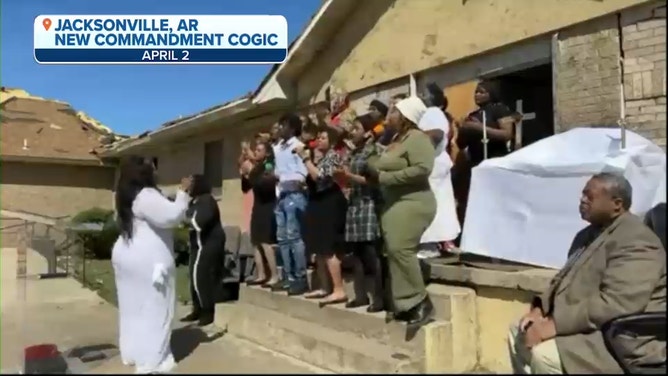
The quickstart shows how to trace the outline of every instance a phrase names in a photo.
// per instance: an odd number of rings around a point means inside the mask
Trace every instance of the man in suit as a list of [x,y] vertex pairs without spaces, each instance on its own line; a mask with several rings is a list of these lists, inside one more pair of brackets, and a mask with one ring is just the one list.
[[[511,328],[509,338],[511,360],[515,373],[530,374],[623,373],[621,368],[606,348],[601,330],[602,326],[611,319],[629,314],[645,312],[666,312],[666,254],[658,237],[637,217],[628,212],[631,205],[632,189],[628,181],[622,176],[609,173],[600,173],[592,177],[583,189],[579,207],[582,218],[591,224],[575,236],[565,265],[554,278],[546,292],[534,298],[527,314]],[[665,360],[666,344],[651,335],[622,335],[618,340],[626,358],[633,364],[649,364]]]

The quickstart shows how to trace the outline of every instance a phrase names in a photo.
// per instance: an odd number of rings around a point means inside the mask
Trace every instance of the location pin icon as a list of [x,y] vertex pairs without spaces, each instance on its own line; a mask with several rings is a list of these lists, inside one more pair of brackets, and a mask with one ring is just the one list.
[[52,25],[52,21],[48,18],[45,18],[43,21],[43,25],[46,31],[48,31],[51,25]]

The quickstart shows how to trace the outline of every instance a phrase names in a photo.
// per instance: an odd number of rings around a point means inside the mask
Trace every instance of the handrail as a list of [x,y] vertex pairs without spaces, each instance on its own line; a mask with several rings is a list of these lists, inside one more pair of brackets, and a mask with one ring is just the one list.
[[2,209],[0,209],[0,219],[18,219],[36,223],[40,223],[42,224],[56,226],[60,220],[67,218],[68,216],[51,217],[39,214],[22,211],[13,211]]
[[[77,240],[73,239],[69,233],[66,223],[61,220],[69,216],[64,216],[57,218],[31,213],[2,210],[0,220],[7,220],[17,222],[0,228],[3,232],[17,234],[24,234],[20,238],[18,246],[19,258],[25,258],[26,249],[29,248],[47,258],[48,264],[48,269],[46,273],[40,273],[38,278],[59,278],[68,276],[70,272],[70,263],[69,259],[71,255],[70,247],[76,244]],[[53,241],[53,245],[46,247],[51,250],[46,251],[42,248],[35,248],[35,240],[45,238]],[[59,259],[60,256],[65,256],[65,265],[60,264]],[[35,231],[40,228],[38,236]],[[84,254],[84,269],[85,267],[85,252]],[[59,273],[59,268],[64,271]],[[41,232],[42,228],[46,232]],[[21,264],[20,260],[17,265]],[[85,282],[81,284],[85,286]]]
[[[18,224],[10,225],[11,226],[0,227],[0,230],[6,230],[11,229],[17,227],[25,227],[25,226],[27,222],[25,221],[22,222]],[[1,217],[0,219],[2,219]]]

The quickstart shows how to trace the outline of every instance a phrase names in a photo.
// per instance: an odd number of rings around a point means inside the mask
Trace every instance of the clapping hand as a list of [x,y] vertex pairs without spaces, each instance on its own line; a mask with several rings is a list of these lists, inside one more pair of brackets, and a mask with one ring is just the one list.
[[364,174],[367,180],[371,183],[378,183],[379,179],[379,171],[371,166],[367,166],[365,170],[365,174]]
[[348,176],[350,173],[349,167],[344,165],[343,166],[339,166],[334,169],[334,173],[335,175]]
[[193,176],[186,176],[188,177],[184,177],[181,179],[180,188],[181,190],[185,192],[189,192],[192,185],[193,178],[191,177]]
[[310,153],[309,149],[305,148],[305,146],[303,145],[298,145],[293,149],[293,153],[297,154],[300,158],[305,159],[309,158],[310,154]]
[[478,119],[472,116],[468,116],[460,121],[460,129],[467,130],[478,130],[482,128],[482,122]]
[[246,151],[250,150],[250,142],[246,141],[242,141],[241,144],[241,146],[242,152],[246,152]]
[[254,166],[252,161],[248,160],[243,161],[241,165],[240,166],[240,174],[245,176],[249,175]]

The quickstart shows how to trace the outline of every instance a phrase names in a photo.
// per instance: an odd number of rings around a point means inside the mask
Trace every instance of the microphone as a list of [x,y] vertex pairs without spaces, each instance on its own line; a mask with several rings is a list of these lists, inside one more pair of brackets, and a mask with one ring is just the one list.
[[380,124],[376,125],[372,130],[368,131],[364,134],[364,140],[368,142],[371,138],[380,136],[384,133],[385,129],[384,124]]
[[[315,140],[311,140],[313,141],[309,141],[306,146],[307,150],[313,149],[316,148],[317,145],[317,141]],[[290,152],[293,154],[295,154],[297,153],[296,149],[294,149]]]

